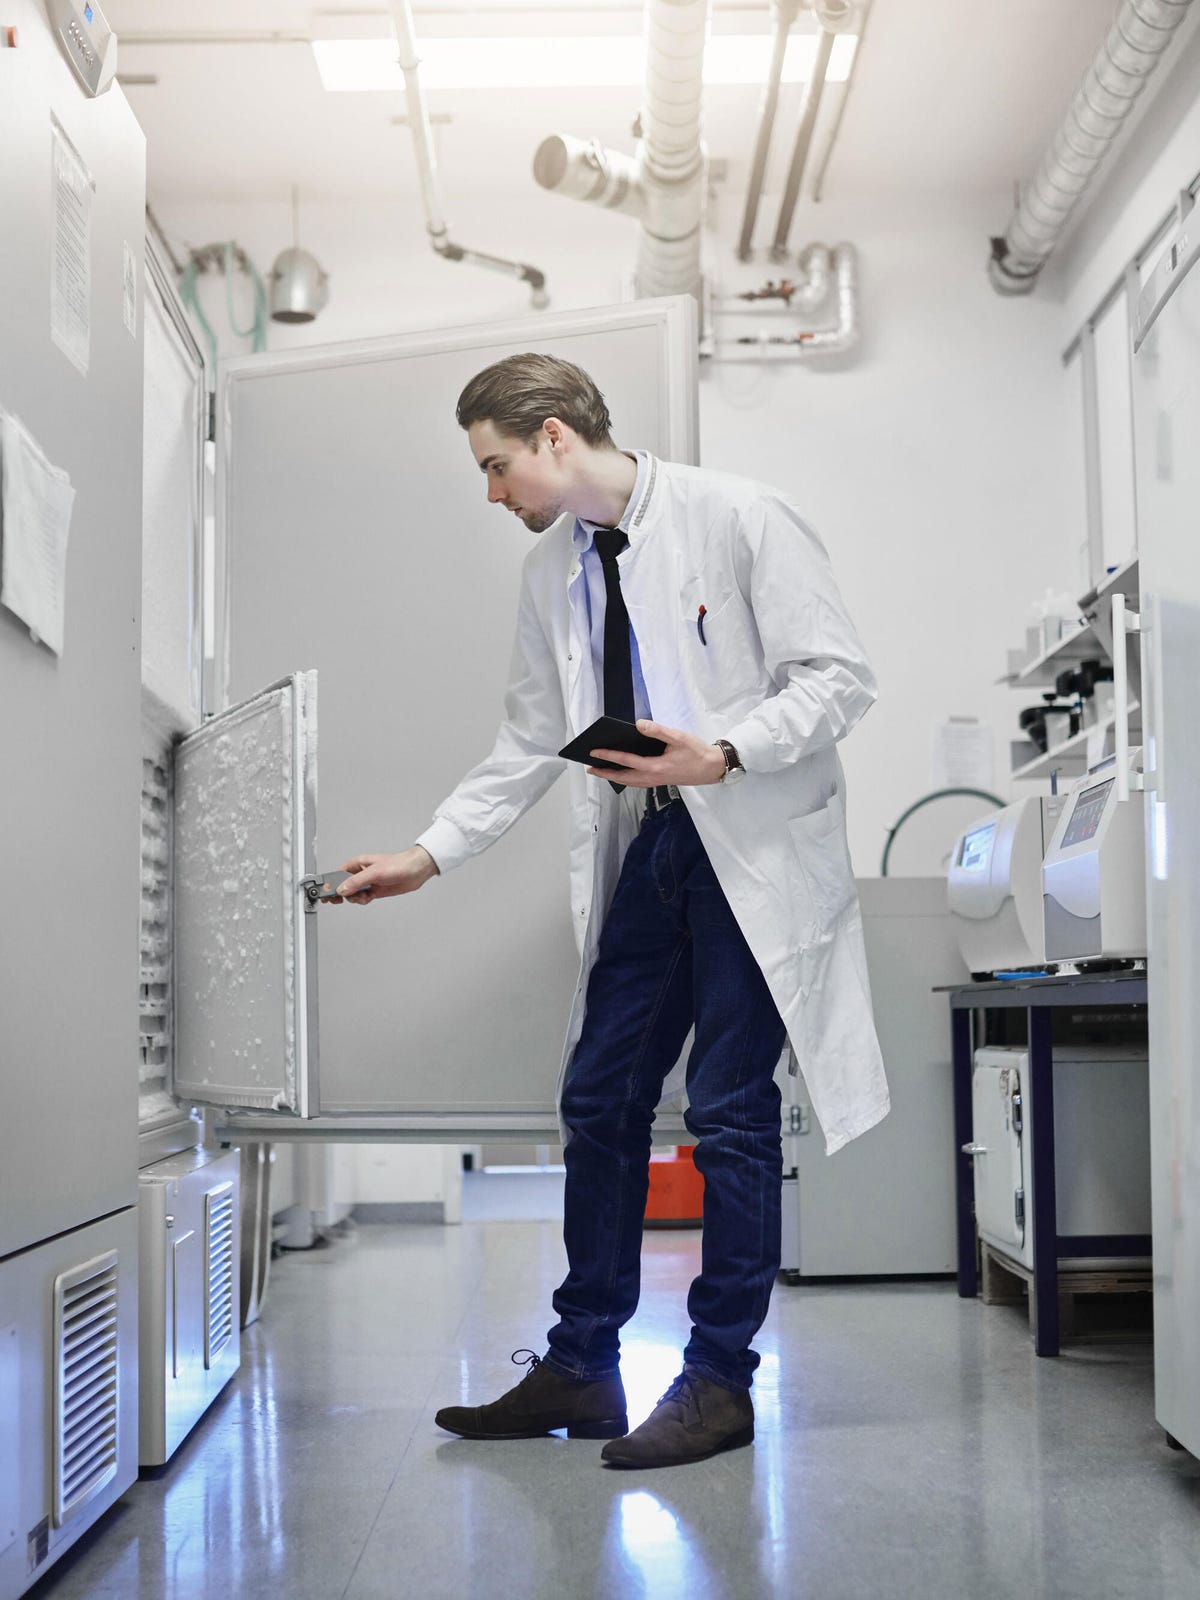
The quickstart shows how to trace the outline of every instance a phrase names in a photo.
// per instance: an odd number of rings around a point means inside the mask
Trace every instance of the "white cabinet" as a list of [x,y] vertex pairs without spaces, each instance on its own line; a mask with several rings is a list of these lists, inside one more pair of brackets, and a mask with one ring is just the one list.
[[826,1156],[800,1077],[787,1077],[782,1090],[804,1132],[784,1141],[788,1164],[795,1162],[796,1176],[785,1178],[782,1270],[790,1278],[951,1273],[954,1265],[954,1155],[951,1077],[945,995],[934,993],[934,985],[967,982],[968,975],[957,947],[942,878],[883,878],[858,880],[874,1014],[893,1104],[888,1118],[831,1159]]
[[239,1226],[239,1151],[217,1153],[196,1148],[144,1168],[139,1175],[140,1314],[139,1319],[139,1459],[143,1466],[164,1464],[240,1366]]

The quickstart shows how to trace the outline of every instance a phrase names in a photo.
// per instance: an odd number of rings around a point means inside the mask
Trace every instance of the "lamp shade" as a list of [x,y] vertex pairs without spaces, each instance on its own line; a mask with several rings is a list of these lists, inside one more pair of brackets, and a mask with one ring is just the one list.
[[269,304],[271,319],[285,323],[305,323],[313,320],[328,301],[328,277],[312,254],[295,246],[285,250],[276,258],[270,274]]

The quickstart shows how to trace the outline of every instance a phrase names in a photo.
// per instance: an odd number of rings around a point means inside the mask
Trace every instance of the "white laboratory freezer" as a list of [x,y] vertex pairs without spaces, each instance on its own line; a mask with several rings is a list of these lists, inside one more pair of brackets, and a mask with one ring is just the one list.
[[1135,317],[1133,379],[1144,750],[1149,1040],[1154,1198],[1155,1411],[1171,1438],[1200,1456],[1200,1095],[1200,755],[1195,690],[1200,680],[1200,270],[1200,239],[1193,214],[1181,218],[1142,290]]
[[[1151,1206],[1148,1064],[1144,1050],[1117,1047],[1057,1045],[1053,1053],[1057,1230],[1060,1237],[1149,1237]],[[983,1046],[974,1053],[972,1075],[972,1133],[976,1219],[979,1236],[1005,1256],[1032,1271],[1034,1259],[1031,1132],[1037,1113],[1036,1096],[1030,1096],[1027,1049]],[[1113,1267],[1142,1257],[1061,1257],[1063,1268]]]
[[945,995],[934,992],[935,986],[969,982],[947,903],[945,878],[894,878],[858,880],[872,998],[893,1108],[881,1123],[832,1157],[825,1156],[821,1136],[798,1077],[784,1078],[785,1174],[784,1188],[782,1269],[785,1279],[951,1274],[956,1267],[954,1145],[949,1006]]

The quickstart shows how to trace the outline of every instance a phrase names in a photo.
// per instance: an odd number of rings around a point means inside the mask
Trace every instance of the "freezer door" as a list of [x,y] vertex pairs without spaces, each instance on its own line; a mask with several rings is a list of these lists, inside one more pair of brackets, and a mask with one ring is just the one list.
[[[454,415],[457,397],[470,377],[507,354],[535,349],[572,361],[592,374],[607,399],[619,443],[682,462],[696,459],[695,304],[687,297],[527,319],[519,322],[237,359],[219,371],[217,403],[219,639],[229,699],[240,698],[304,660],[321,672],[321,869],[333,869],[354,853],[404,850],[428,827],[436,807],[491,747],[503,712],[523,563],[536,537],[501,507],[487,504],[487,486]],[[458,1140],[553,1134],[554,1089],[579,968],[569,900],[567,783],[562,781],[485,855],[413,894],[368,907],[321,907],[321,1124],[330,1134]]]
[[310,1116],[317,1110],[316,918],[301,880],[315,869],[316,673],[297,673],[212,720],[177,746],[175,769],[175,1095],[187,1102],[268,1109]]
[[1200,740],[1197,733],[1196,695],[1200,677],[1200,319],[1200,242],[1189,220],[1169,246],[1139,303],[1138,342],[1133,368],[1145,732],[1148,980],[1155,1307],[1156,1417],[1191,1452],[1200,1454],[1200,1161],[1200,986],[1196,980],[1200,957]]

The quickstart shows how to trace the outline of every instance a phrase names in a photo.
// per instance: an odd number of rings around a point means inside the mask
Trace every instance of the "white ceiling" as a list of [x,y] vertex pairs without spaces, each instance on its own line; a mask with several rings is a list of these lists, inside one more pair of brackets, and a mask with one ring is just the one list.
[[[408,133],[393,122],[405,109],[403,94],[329,94],[322,89],[307,38],[316,9],[293,0],[217,0],[199,9],[189,0],[108,0],[106,11],[119,36],[121,75],[154,75],[154,86],[129,84],[125,90],[149,140],[151,202],[175,205],[196,201],[279,201],[298,183],[303,200],[351,200],[416,192]],[[1076,87],[1114,12],[1116,0],[876,0],[826,179],[825,194],[832,202],[874,196],[995,194],[1027,174]],[[444,186],[454,194],[528,191],[532,153],[547,132],[569,132],[628,148],[640,94],[632,89],[564,92],[444,91],[429,94],[430,111],[452,119],[437,130]],[[427,0],[416,12],[417,33],[545,31],[549,12],[555,31],[619,27],[616,7],[597,0],[586,10],[536,1],[490,0],[469,6],[456,0]],[[710,154],[729,162],[729,184],[740,194],[748,167],[760,91],[723,86],[707,91],[705,117]],[[717,0],[715,29],[769,32],[769,6],[752,0]],[[782,96],[770,188],[780,183],[795,126],[801,90],[791,87]],[[259,35],[259,42],[173,43],[163,37],[200,34]],[[817,148],[831,132],[841,90],[829,91]],[[342,10],[386,9],[367,0]],[[624,4],[621,15],[635,20],[639,8]]]

